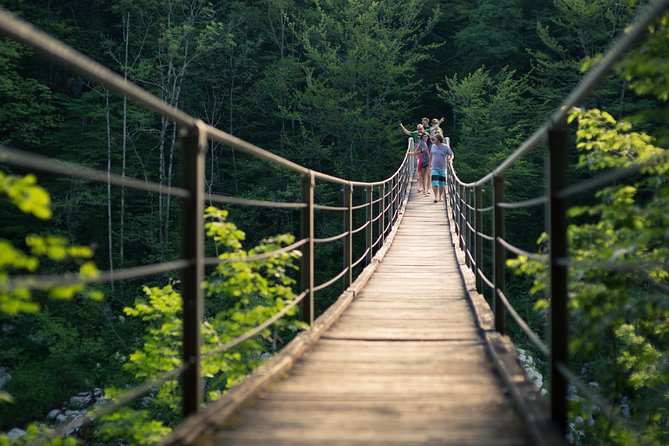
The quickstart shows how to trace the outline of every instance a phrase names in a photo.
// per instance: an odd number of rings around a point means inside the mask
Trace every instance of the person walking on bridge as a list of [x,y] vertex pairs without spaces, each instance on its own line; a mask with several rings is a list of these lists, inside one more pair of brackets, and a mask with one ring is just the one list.
[[[404,133],[412,138],[414,142],[414,148],[416,149],[421,141],[420,136],[425,130],[425,126],[421,123],[417,124],[415,131],[410,131],[404,127],[400,120],[399,126]],[[416,167],[419,178],[419,192],[424,192],[425,194],[426,190],[422,189],[420,180],[421,166],[421,160],[419,155],[417,158],[417,163]],[[425,120],[426,118],[422,118]]]
[[454,154],[450,147],[446,144],[444,144],[444,138],[440,133],[435,136],[436,143],[432,145],[430,150],[431,160],[431,177],[434,194],[434,203],[445,200],[446,172],[447,162],[452,163],[454,158]]
[[421,133],[425,131],[423,124],[417,124],[416,129],[415,131],[410,131],[404,127],[401,121],[400,120],[399,125],[399,126],[404,133],[408,136],[412,137],[414,141],[414,144],[418,144],[419,140],[419,136]]
[[427,132],[429,128],[430,138],[434,138],[437,134],[439,134],[443,136],[443,132],[440,126],[440,124],[444,122],[444,117],[440,118],[442,119],[433,118],[430,123],[429,127],[425,127]]
[[416,146],[415,151],[410,154],[418,157],[417,160],[419,191],[425,195],[429,194],[430,153],[428,137],[428,133],[425,132],[420,135],[420,140]]

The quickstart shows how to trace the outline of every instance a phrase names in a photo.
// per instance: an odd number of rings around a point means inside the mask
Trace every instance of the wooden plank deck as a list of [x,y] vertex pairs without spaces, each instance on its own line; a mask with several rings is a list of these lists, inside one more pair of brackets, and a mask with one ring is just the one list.
[[418,194],[414,185],[403,220],[385,257],[360,293],[342,315],[294,365],[284,378],[260,393],[221,426],[200,436],[194,444],[211,445],[515,445],[533,444],[523,421],[514,409],[509,393],[486,352],[485,342],[468,299],[449,231],[444,204]]

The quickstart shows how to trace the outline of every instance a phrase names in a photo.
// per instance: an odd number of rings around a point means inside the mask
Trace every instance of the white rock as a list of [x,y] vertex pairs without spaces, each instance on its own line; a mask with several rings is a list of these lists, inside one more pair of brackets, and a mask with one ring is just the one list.
[[631,413],[629,403],[628,404],[629,401],[627,397],[623,397],[620,405],[621,413],[624,418],[629,419],[631,418]]
[[7,434],[8,439],[12,442],[16,441],[19,438],[26,434],[26,431],[22,429],[18,428],[12,428]]
[[271,353],[266,352],[262,354],[261,353],[260,359],[263,360],[267,360],[272,357]]
[[65,435],[69,435],[76,431],[83,423],[85,419],[85,415],[80,415],[72,419],[72,420],[67,426],[63,428],[63,432]]
[[62,412],[58,409],[52,409],[47,415],[47,419],[48,419],[52,420],[57,419],[58,415],[62,414],[60,413]]
[[2,367],[0,367],[0,388],[1,388],[8,382],[12,379],[12,376],[6,368]]
[[91,404],[92,403],[92,399],[90,393],[83,393],[76,396],[71,397],[69,401],[71,405],[77,408],[83,408]]

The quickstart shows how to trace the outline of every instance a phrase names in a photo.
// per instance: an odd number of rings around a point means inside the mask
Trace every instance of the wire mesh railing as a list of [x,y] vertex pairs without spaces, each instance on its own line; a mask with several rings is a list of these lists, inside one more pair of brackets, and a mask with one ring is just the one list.
[[[628,168],[616,169],[575,184],[568,184],[568,113],[592,92],[616,63],[643,37],[654,20],[669,8],[669,1],[656,1],[650,3],[633,25],[603,56],[581,80],[549,119],[496,168],[475,182],[463,182],[451,166],[449,170],[448,193],[458,246],[465,252],[466,264],[475,276],[476,291],[482,294],[485,286],[492,292],[495,330],[505,334],[505,313],[509,314],[537,349],[549,358],[551,418],[563,432],[567,433],[568,385],[573,385],[614,421],[628,425],[609,405],[569,369],[568,340],[569,325],[568,312],[568,269],[576,263],[567,256],[567,221],[568,199],[587,191],[596,190],[638,173],[646,167],[666,161],[666,153]],[[540,337],[518,313],[505,294],[506,256],[507,251],[548,265],[550,281],[548,295],[550,303],[549,344],[545,344]],[[512,203],[505,201],[506,174],[516,163],[547,141],[547,190],[546,195]],[[532,253],[515,246],[505,238],[505,209],[523,209],[544,205],[547,221],[545,230],[548,235],[548,254]],[[492,254],[489,265],[484,265],[483,242],[488,242]],[[483,190],[491,186],[491,203],[484,203]],[[484,231],[483,214],[490,215],[490,231]],[[484,266],[488,266],[493,278],[486,276]]]
[[[80,426],[90,423],[144,395],[165,381],[180,377],[183,417],[195,413],[202,405],[204,388],[201,375],[201,362],[205,357],[220,354],[259,334],[289,312],[295,306],[300,305],[302,320],[311,326],[314,322],[314,294],[342,280],[345,288],[351,286],[355,267],[372,263],[373,255],[380,249],[398,217],[402,204],[408,197],[408,184],[414,173],[414,164],[409,154],[413,151],[413,141],[409,140],[407,151],[399,167],[389,178],[375,182],[351,181],[308,169],[213,127],[179,110],[22,20],[0,9],[0,33],[24,44],[59,64],[174,122],[180,127],[181,173],[181,187],[166,188],[161,184],[100,171],[7,147],[0,146],[0,162],[63,176],[153,193],[168,194],[181,200],[181,258],[167,262],[102,272],[94,277],[83,278],[77,274],[66,275],[14,277],[0,283],[1,293],[19,289],[42,289],[70,284],[92,283],[145,277],[166,272],[180,271],[183,306],[183,340],[182,365],[127,392],[88,415]],[[203,318],[203,293],[204,267],[226,262],[248,262],[263,259],[301,249],[300,294],[276,314],[256,327],[203,356],[201,352],[202,336],[199,328]],[[264,208],[300,210],[301,227],[298,241],[275,251],[249,256],[205,257],[204,212],[205,202]],[[265,201],[206,193],[204,163],[209,141],[220,143],[298,174],[301,179],[301,200],[296,202]],[[314,263],[315,245],[331,243],[343,239],[343,270],[320,284],[314,284]],[[314,212],[318,210],[344,214],[344,232],[330,237],[315,238]],[[318,182],[342,186],[344,206],[332,206],[315,202],[314,191]],[[354,259],[353,235],[365,230],[365,244],[359,257]],[[355,211],[364,214],[364,223],[357,227],[353,225]],[[362,203],[353,203],[355,190],[365,191]],[[62,433],[64,426],[54,432]]]

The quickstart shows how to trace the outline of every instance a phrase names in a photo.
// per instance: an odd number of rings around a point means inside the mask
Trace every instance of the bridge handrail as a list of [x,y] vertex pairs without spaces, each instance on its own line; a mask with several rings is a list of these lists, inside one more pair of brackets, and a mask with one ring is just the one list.
[[[630,433],[640,438],[627,421],[616,415],[609,405],[568,369],[567,334],[568,330],[567,307],[567,268],[580,262],[568,259],[566,250],[567,212],[566,200],[576,194],[606,186],[636,173],[649,166],[667,159],[669,153],[663,153],[631,167],[613,170],[569,186],[566,177],[567,157],[567,116],[602,80],[612,69],[614,63],[621,59],[645,33],[654,20],[669,8],[669,0],[657,0],[650,3],[627,32],[605,52],[604,56],[588,71],[548,120],[526,139],[516,150],[491,172],[473,182],[462,182],[453,167],[449,167],[448,191],[451,205],[451,210],[459,245],[465,252],[466,265],[474,273],[477,292],[481,293],[484,283],[493,291],[495,330],[505,333],[504,314],[505,307],[531,341],[550,359],[550,384],[551,418],[566,433],[567,428],[567,385],[572,383],[614,420],[630,429]],[[550,271],[550,346],[546,346],[540,338],[516,312],[504,293],[505,258],[506,250],[548,264]],[[512,203],[504,201],[505,172],[538,145],[548,141],[548,191],[546,195]],[[504,209],[520,209],[544,204],[550,220],[547,229],[549,236],[549,254],[531,253],[514,246],[504,239]],[[493,281],[485,276],[482,267],[482,240],[491,241],[493,253]],[[482,213],[493,211],[492,235],[483,232]],[[492,206],[483,207],[483,186],[493,182]],[[640,268],[631,263],[628,268]]]
[[[183,187],[174,187],[100,171],[7,147],[0,146],[0,162],[80,179],[177,197],[183,200],[182,211],[186,217],[182,230],[183,249],[180,260],[98,273],[97,277],[83,277],[73,274],[11,278],[3,287],[41,288],[53,284],[96,283],[131,278],[138,278],[174,270],[182,271],[183,327],[183,358],[182,365],[128,391],[123,395],[87,414],[82,425],[88,424],[101,416],[121,407],[168,380],[181,375],[183,416],[187,416],[197,411],[202,401],[203,388],[199,372],[201,360],[234,347],[258,334],[282,317],[297,304],[301,304],[302,320],[313,325],[314,293],[344,278],[346,288],[353,282],[353,270],[365,260],[370,265],[375,252],[379,251],[397,219],[400,207],[408,195],[408,183],[415,170],[412,160],[413,140],[409,139],[405,157],[395,172],[386,179],[372,182],[351,181],[306,168],[207,124],[174,107],[21,19],[0,8],[0,33],[26,45],[59,64],[93,81],[178,124],[181,128],[180,136],[183,170]],[[204,267],[226,262],[259,260],[298,249],[302,250],[301,284],[302,292],[278,313],[258,326],[212,351],[201,355],[199,327],[202,313],[203,293],[200,286],[204,273]],[[270,208],[297,209],[302,213],[302,229],[299,241],[268,253],[235,258],[233,253],[226,258],[204,256],[204,200],[214,203]],[[255,157],[283,167],[302,176],[302,201],[297,203],[256,200],[205,193],[203,162],[209,138]],[[344,269],[334,277],[316,287],[313,282],[314,243],[330,242],[344,238]],[[344,212],[346,231],[334,237],[318,239],[314,236],[314,214],[316,210]],[[316,180],[344,186],[344,206],[321,205],[314,202]],[[361,257],[352,262],[352,235],[366,228],[366,248]],[[353,230],[353,211],[365,208],[366,212],[365,224]],[[366,190],[365,203],[353,206],[353,188]],[[56,434],[64,432],[65,423],[54,430]],[[373,243],[375,231],[379,237]]]

